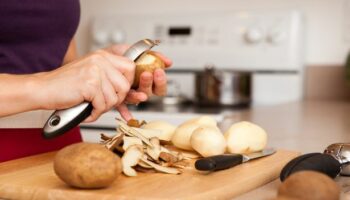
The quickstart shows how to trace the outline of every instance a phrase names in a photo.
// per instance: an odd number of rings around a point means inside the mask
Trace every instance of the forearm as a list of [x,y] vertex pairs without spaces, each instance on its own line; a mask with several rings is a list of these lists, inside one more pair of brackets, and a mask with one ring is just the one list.
[[37,80],[38,74],[28,75],[20,75],[0,74],[0,118],[5,116],[27,111],[39,109],[41,108],[40,101],[37,96],[40,84]]

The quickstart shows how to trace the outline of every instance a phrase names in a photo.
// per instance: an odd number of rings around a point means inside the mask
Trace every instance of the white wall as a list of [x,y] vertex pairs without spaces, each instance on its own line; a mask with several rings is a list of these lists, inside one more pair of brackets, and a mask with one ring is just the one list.
[[307,65],[317,65],[342,64],[349,49],[350,45],[350,28],[347,28],[346,23],[350,27],[350,21],[345,18],[350,18],[350,14],[346,15],[345,11],[350,12],[350,0],[97,0],[81,0],[82,12],[80,25],[77,35],[78,48],[80,53],[86,53],[90,42],[89,27],[90,23],[94,16],[103,15],[110,15],[114,13],[123,13],[127,12],[134,13],[148,13],[155,12],[165,14],[175,12],[209,11],[248,10],[291,9],[301,9],[305,15],[306,26],[305,45],[305,57]]

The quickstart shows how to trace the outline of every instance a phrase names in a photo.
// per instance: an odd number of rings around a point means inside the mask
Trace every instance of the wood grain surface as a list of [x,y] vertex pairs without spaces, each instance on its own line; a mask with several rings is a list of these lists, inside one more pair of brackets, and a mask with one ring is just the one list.
[[125,200],[134,199],[140,200],[159,199],[189,199],[193,200],[198,199],[231,199],[236,196],[256,188],[277,179],[283,166],[290,160],[299,155],[299,153],[290,151],[278,150],[274,155],[251,161],[227,170],[220,171],[213,173],[200,173],[192,169],[185,170],[184,174],[178,175],[172,175],[156,173],[148,174],[141,173],[136,177],[129,177],[121,176],[109,187],[105,189],[89,190],[76,189],[68,186],[57,177],[53,171],[52,160],[54,153],[49,153],[3,163],[0,164],[0,198],[11,199],[53,199],[57,200],[70,199],[80,199],[89,200],[102,199],[106,200],[113,199],[121,199]]

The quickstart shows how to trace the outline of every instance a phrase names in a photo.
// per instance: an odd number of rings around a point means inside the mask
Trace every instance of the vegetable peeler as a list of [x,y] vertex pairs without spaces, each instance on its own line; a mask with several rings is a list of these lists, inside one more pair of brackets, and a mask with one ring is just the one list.
[[[57,110],[49,117],[43,128],[42,136],[47,139],[53,138],[63,134],[73,128],[79,124],[91,114],[93,107],[90,102],[85,102],[67,109]],[[143,39],[139,41],[134,44],[125,52],[123,56],[124,56],[135,62],[141,55],[160,43],[158,40]]]

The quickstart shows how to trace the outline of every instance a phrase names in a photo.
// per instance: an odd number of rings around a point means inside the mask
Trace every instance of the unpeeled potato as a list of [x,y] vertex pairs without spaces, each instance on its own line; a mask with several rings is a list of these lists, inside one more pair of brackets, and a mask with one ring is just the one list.
[[121,174],[121,162],[119,157],[104,147],[98,144],[86,143],[76,143],[68,146],[60,150],[56,155],[54,159],[54,170],[58,177],[62,180],[67,184],[74,187],[81,188],[101,188],[106,187],[113,183],[116,178]]
[[141,55],[142,56],[135,61],[136,66],[134,81],[132,87],[134,89],[138,87],[139,85],[140,77],[143,72],[147,71],[153,73],[157,69],[165,69],[165,64],[154,52],[150,51],[147,52]]
[[338,185],[331,178],[324,174],[314,171],[300,171],[295,173],[294,173],[285,180],[280,186],[278,190],[278,199],[287,199],[308,200],[340,200],[340,189]]

